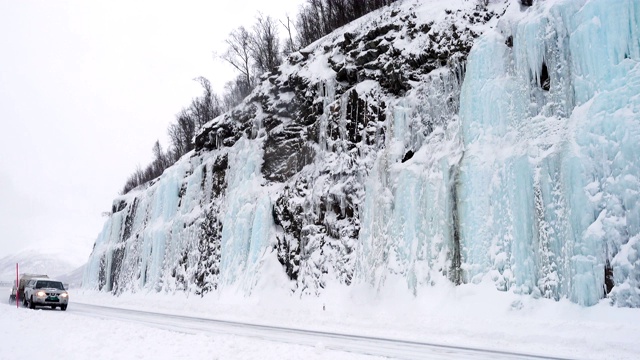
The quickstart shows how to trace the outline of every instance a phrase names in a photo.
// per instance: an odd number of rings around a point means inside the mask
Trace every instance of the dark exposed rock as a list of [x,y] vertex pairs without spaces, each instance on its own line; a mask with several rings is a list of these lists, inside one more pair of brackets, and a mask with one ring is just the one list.
[[106,267],[106,254],[105,254],[100,257],[98,275],[98,288],[99,290],[103,290],[106,284],[106,276],[107,272]]
[[604,269],[604,294],[605,296],[609,294],[612,290],[615,285],[613,268],[612,267],[609,261],[607,259]]
[[366,43],[364,47],[365,49],[366,50],[377,49],[379,45],[382,41],[382,39],[377,39]]
[[131,235],[132,227],[136,212],[138,204],[138,198],[135,198],[127,213],[127,215],[125,219],[124,228],[121,238],[121,241],[126,241]]
[[344,66],[337,72],[336,76],[336,80],[340,82],[346,82],[351,85],[357,83],[358,79],[358,75],[357,68],[353,67],[350,67]]
[[124,255],[124,248],[121,246],[117,246],[112,252],[111,264],[109,282],[107,285],[107,290],[111,291],[115,293],[119,293],[119,286],[117,280],[120,276],[122,267],[122,262]]
[[112,206],[112,214],[114,214],[121,211],[125,209],[127,205],[127,202],[124,200],[119,200],[118,202],[114,201],[113,205]]
[[200,228],[198,247],[198,251],[200,258],[195,276],[195,282],[198,287],[196,293],[202,295],[218,288],[218,279],[220,271],[221,251],[222,224],[218,217],[218,209],[214,206],[205,212],[205,216]]
[[[219,117],[211,124],[196,135],[195,140],[195,149],[198,151],[203,149],[210,150],[218,149],[222,147],[231,147],[245,134],[251,136],[250,130],[257,111],[256,105],[253,105],[243,110],[236,109],[229,114]],[[257,98],[259,101],[261,98]]]
[[211,169],[212,185],[212,193],[214,197],[220,197],[225,192],[226,186],[226,174],[228,167],[228,154],[225,153],[217,158],[213,165]]
[[380,54],[383,54],[388,52],[391,46],[386,44],[380,44],[377,49]]
[[234,136],[234,130],[231,124],[227,122],[221,120],[210,127],[205,131],[198,133],[195,138],[195,146],[196,150],[206,149],[209,150],[217,149],[221,147],[223,143],[224,139],[230,138]]
[[[204,219],[200,224],[198,231],[198,242],[197,249],[200,257],[194,278],[197,288],[196,293],[202,295],[217,288],[219,281],[221,254],[221,241],[223,225],[219,218],[221,201],[226,192],[227,182],[226,176],[228,167],[228,153],[223,153],[216,158],[210,169],[205,168],[203,172],[203,183],[206,183],[207,175],[211,180],[211,187],[210,192],[212,200],[209,206],[204,212]],[[178,264],[179,269],[184,265]],[[179,273],[186,274],[185,270]]]
[[[188,258],[188,252],[184,251],[181,257],[178,261],[177,265],[172,271],[172,277],[176,280],[176,284],[178,289],[183,290],[187,289],[189,285],[189,277],[187,276],[189,259]],[[197,289],[195,293],[199,293]]]
[[402,164],[403,163],[409,160],[413,157],[414,153],[412,150],[408,150],[404,155],[402,160]]
[[347,41],[351,42],[355,39],[355,35],[351,33],[347,32],[346,31],[343,35],[343,36],[346,42]]
[[393,71],[388,72],[385,76],[380,79],[380,85],[392,94],[399,96],[403,94],[410,89],[410,85],[408,84],[407,80],[402,71],[398,69],[394,69]]
[[[381,64],[378,62],[371,62],[366,64],[365,65],[364,63],[363,68],[367,70],[379,70]],[[377,78],[376,77],[365,71],[361,77],[359,78],[362,80],[373,79]]]
[[393,30],[397,31],[401,29],[401,26],[397,24],[388,24],[374,29],[370,31],[364,36],[364,40],[369,41],[385,35],[391,31]]
[[544,63],[543,62],[540,76],[539,83],[541,87],[544,91],[549,91],[550,89],[550,79],[546,63]]
[[281,196],[276,201],[272,210],[272,216],[275,224],[283,229],[282,235],[277,236],[276,252],[278,259],[283,266],[289,278],[293,280],[297,280],[300,261],[300,239],[303,226],[303,210],[300,205],[290,201],[290,195],[291,189],[286,186]]
[[454,180],[449,185],[449,191],[451,195],[452,202],[451,207],[452,218],[451,231],[453,235],[453,247],[451,257],[451,266],[449,270],[449,280],[455,284],[458,285],[462,283],[462,270],[461,266],[462,262],[462,247],[460,237],[460,228],[458,210],[458,193],[457,189],[459,170],[457,166],[453,166],[450,170],[450,178]]
[[302,57],[302,60],[308,60],[309,55],[313,52],[312,51],[306,50],[300,50],[299,52]]
[[377,59],[380,54],[377,50],[368,50],[368,51],[361,53],[356,59],[355,63],[357,66],[361,66],[365,64],[373,61]]
[[354,42],[355,38],[355,35],[351,33],[346,32],[344,35],[344,41],[338,43],[337,45],[343,53],[347,53],[355,49],[357,45],[358,44]]
[[305,145],[304,130],[299,125],[290,125],[280,132],[269,134],[265,142],[264,151],[264,161],[262,167],[262,172],[267,180],[282,182],[288,179],[308,164],[312,163],[314,159],[315,153],[311,147]]

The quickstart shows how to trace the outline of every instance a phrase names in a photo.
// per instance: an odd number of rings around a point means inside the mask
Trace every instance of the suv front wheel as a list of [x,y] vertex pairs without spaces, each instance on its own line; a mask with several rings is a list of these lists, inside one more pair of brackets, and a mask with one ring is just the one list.
[[33,303],[33,298],[31,297],[29,302],[28,304],[30,309],[35,309],[36,307],[34,301]]
[[62,305],[60,306],[62,311],[66,311],[67,307],[67,304]]

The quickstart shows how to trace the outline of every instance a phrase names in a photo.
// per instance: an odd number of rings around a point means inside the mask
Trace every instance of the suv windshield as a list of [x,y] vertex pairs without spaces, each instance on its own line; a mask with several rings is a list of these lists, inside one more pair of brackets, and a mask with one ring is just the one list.
[[37,281],[37,282],[35,286],[36,289],[47,288],[53,288],[61,290],[64,290],[63,284],[61,282],[55,281]]

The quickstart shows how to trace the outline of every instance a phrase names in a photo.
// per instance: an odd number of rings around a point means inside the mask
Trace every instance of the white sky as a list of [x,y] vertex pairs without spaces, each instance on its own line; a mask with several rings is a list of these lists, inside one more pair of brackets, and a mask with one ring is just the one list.
[[294,16],[302,0],[168,1],[0,0],[0,258],[29,248],[38,248],[67,254],[67,259],[80,264],[86,260],[105,220],[100,213],[110,210],[112,201],[138,164],[145,167],[152,159],[151,147],[156,139],[167,145],[167,127],[179,110],[202,92],[193,78],[206,76],[219,92],[235,75],[231,68],[213,57],[213,52],[224,53],[224,41],[231,30],[241,25],[251,27],[258,11],[284,20],[286,12]]

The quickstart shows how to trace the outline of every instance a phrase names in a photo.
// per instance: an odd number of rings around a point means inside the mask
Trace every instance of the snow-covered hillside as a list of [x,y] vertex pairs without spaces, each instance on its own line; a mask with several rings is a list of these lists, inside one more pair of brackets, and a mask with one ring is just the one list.
[[67,272],[57,276],[56,278],[66,284],[71,288],[75,289],[81,287],[84,274],[87,265],[83,265],[69,272]]
[[639,201],[640,153],[640,2],[633,0],[537,0],[531,8],[517,1],[405,0],[368,15],[292,55],[276,73],[268,74],[241,106],[209,123],[196,138],[196,148],[147,187],[115,199],[111,215],[97,241],[84,275],[84,286],[118,293],[146,289],[200,293],[236,289],[246,294],[265,289],[312,295],[357,284],[377,289],[400,287],[413,295],[437,284],[490,283],[498,290],[594,305],[606,296],[619,306],[640,307],[640,210]]
[[18,263],[20,273],[46,274],[50,276],[56,276],[65,274],[70,272],[76,268],[73,264],[65,260],[58,254],[47,252],[43,252],[35,250],[28,250],[12,255],[6,256],[0,259],[0,281],[8,281],[15,280],[16,276],[16,263]]

